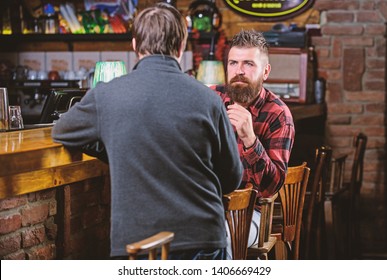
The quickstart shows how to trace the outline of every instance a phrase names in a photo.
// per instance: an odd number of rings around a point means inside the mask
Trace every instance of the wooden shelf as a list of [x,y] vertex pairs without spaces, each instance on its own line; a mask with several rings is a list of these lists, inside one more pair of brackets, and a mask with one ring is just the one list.
[[120,34],[109,33],[105,34],[20,34],[4,35],[0,35],[0,43],[14,43],[37,42],[68,42],[101,41],[127,41],[132,38],[131,33],[122,33]]
[[[105,34],[22,34],[0,35],[0,51],[57,51],[96,50],[103,49],[118,50],[123,50],[128,51],[131,45],[132,33],[122,33],[120,34],[109,33]],[[197,40],[201,43],[211,41],[212,36],[218,37],[218,33],[210,32],[198,32],[200,33],[189,32],[189,41]]]
[[[127,50],[131,45],[131,33],[113,34],[22,34],[0,35],[0,50],[3,51],[70,51],[88,49],[93,50],[100,49],[104,49],[104,46],[109,45],[116,44],[118,49]],[[85,48],[84,45],[88,45]]]
[[[72,42],[95,41],[126,41],[132,38],[131,33],[122,33],[118,34],[114,33],[108,33],[104,34],[22,34],[0,35],[0,43],[9,43],[13,42],[17,43],[30,42]],[[195,38],[199,40],[211,40],[212,36],[218,37],[218,32],[201,32],[197,33],[191,32],[189,34],[189,40],[194,40]]]

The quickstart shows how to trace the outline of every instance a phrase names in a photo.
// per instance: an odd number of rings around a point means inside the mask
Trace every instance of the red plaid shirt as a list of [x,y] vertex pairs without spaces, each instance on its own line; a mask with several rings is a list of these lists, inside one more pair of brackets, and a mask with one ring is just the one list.
[[[243,179],[240,187],[243,188],[250,181],[259,192],[259,196],[267,197],[277,192],[284,182],[291,151],[294,141],[295,130],[292,116],[289,109],[283,101],[273,93],[263,87],[261,92],[255,103],[251,105],[248,109],[252,115],[252,120],[255,133],[258,139],[253,147],[245,151],[242,142],[236,134],[240,156],[244,169]],[[230,99],[224,91],[224,86],[213,86],[212,89],[216,91],[221,97],[224,103],[230,102]]]

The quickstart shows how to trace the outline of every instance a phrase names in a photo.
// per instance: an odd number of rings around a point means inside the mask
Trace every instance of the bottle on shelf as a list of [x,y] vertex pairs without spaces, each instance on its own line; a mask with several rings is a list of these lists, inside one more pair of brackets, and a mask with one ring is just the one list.
[[58,16],[53,5],[51,4],[46,4],[44,7],[44,22],[43,27],[45,35],[46,34],[54,34],[58,33],[59,25],[59,21]]
[[1,32],[3,35],[7,35],[12,34],[11,17],[10,13],[10,9],[8,6],[4,12],[3,11],[2,20],[2,28]]

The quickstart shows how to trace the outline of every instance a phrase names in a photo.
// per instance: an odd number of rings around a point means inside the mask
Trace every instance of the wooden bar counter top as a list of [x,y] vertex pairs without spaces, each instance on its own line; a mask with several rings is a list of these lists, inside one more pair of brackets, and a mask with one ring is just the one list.
[[72,183],[95,177],[106,175],[108,172],[108,166],[97,159],[86,155],[78,151],[70,151],[61,144],[53,142],[51,135],[51,127],[39,128],[6,132],[0,133],[0,199],[6,198]]

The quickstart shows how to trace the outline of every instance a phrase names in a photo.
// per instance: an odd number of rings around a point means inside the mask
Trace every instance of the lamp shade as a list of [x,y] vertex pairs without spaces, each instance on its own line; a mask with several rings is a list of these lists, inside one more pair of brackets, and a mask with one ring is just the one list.
[[208,86],[223,84],[225,83],[225,76],[223,63],[221,61],[211,60],[203,60],[200,64],[198,70],[197,77],[196,77],[199,81]]
[[115,78],[126,74],[127,73],[125,65],[126,64],[122,61],[100,61],[96,63],[96,64],[93,81],[92,86],[94,88],[98,82],[108,82]]

